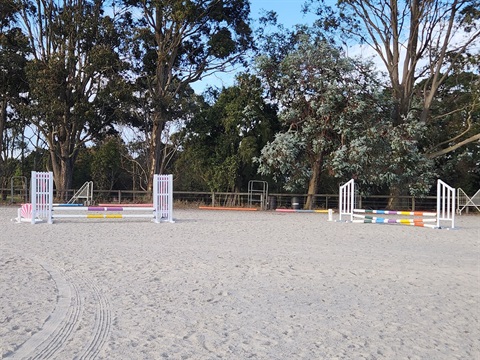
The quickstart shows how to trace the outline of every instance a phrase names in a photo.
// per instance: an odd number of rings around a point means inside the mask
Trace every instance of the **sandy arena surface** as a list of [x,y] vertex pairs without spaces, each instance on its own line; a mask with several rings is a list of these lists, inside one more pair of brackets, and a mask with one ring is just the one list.
[[114,220],[66,219],[52,224],[18,224],[11,221],[16,215],[17,207],[2,207],[0,211],[0,357],[8,359],[377,359],[480,359],[480,216],[457,216],[458,230],[437,230],[399,225],[360,224],[328,222],[325,214],[289,214],[274,212],[250,212],[174,210],[175,223],[154,224],[146,220]]

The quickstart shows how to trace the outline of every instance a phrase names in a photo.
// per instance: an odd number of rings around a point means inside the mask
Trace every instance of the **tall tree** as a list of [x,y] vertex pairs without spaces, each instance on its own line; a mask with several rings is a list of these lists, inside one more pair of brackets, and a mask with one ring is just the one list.
[[[437,129],[441,129],[443,131],[432,132],[427,153],[430,158],[438,158],[449,153],[450,157],[455,150],[465,148],[476,143],[465,137],[469,134],[476,133],[480,134],[480,71],[476,70],[480,68],[480,52],[475,56],[471,55],[465,58],[465,62],[461,64],[461,67],[445,78],[445,80],[439,88],[437,92],[437,96],[432,103],[431,112],[431,116]],[[418,84],[417,89],[423,90],[426,79]],[[476,146],[480,146],[480,141],[477,141]]]
[[28,87],[25,77],[25,66],[27,61],[28,47],[28,41],[20,29],[17,25],[16,19],[19,9],[14,1],[6,0],[0,3],[0,179],[3,175],[3,163],[4,146],[4,137],[7,126],[8,114],[8,110],[13,111],[17,105],[22,101],[21,94],[27,91]]
[[295,34],[296,44],[282,57],[278,57],[278,51],[274,51],[275,56],[260,56],[258,60],[259,73],[266,83],[270,92],[278,103],[280,111],[279,117],[288,130],[277,135],[274,141],[265,146],[259,159],[261,174],[272,173],[285,179],[289,190],[303,190],[303,184],[308,183],[308,197],[305,206],[310,209],[313,205],[313,196],[320,190],[321,176],[327,167],[330,154],[352,138],[348,134],[355,128],[364,128],[366,120],[372,123],[378,122],[375,126],[382,127],[381,105],[376,101],[380,99],[369,74],[371,69],[346,57],[340,50],[334,47],[317,34],[308,32],[304,29]]
[[272,140],[275,133],[279,128],[279,124],[276,114],[276,108],[271,104],[266,103],[263,97],[263,90],[260,80],[254,76],[247,74],[238,75],[235,86],[222,89],[221,93],[213,95],[213,104],[205,103],[203,108],[187,124],[181,135],[183,136],[183,150],[176,164],[178,169],[183,169],[179,173],[180,180],[187,184],[187,179],[195,179],[210,191],[228,191],[239,192],[246,189],[249,181],[258,177],[257,171],[258,165],[254,163],[253,158],[259,156],[262,148],[267,142]]
[[[475,67],[468,71],[460,72],[453,76],[449,76],[439,89],[437,98],[432,107],[432,117],[440,116],[436,122],[438,131],[429,133],[428,144],[433,147],[426,149],[436,163],[440,178],[455,186],[474,194],[476,190],[480,188],[480,141],[467,143],[457,142],[457,138],[462,139],[465,133],[480,132],[480,73],[474,71],[478,66],[478,61]],[[422,88],[422,82],[418,86]],[[477,59],[480,60],[480,53]]]
[[118,55],[118,50],[121,45],[121,37],[112,17],[104,15],[103,1],[76,0],[57,1],[48,0],[32,3],[27,0],[20,1],[23,26],[27,33],[33,53],[27,72],[30,88],[30,105],[24,110],[31,118],[34,125],[47,144],[50,155],[50,162],[54,175],[55,184],[60,193],[71,187],[74,163],[80,147],[95,136],[111,129],[110,124],[119,117],[123,109],[120,97],[125,85],[120,74],[125,68]]
[[142,10],[143,15],[139,20],[135,52],[143,59],[143,75],[148,86],[148,94],[152,108],[149,161],[150,183],[154,173],[164,172],[164,163],[162,154],[165,143],[162,139],[162,134],[167,123],[179,115],[177,109],[178,100],[182,98],[188,89],[188,85],[207,75],[224,70],[244,60],[245,53],[252,45],[252,39],[248,16],[250,11],[249,0],[126,0],[126,2]]
[[95,147],[92,155],[91,170],[91,175],[97,189],[108,190],[112,190],[118,182],[122,169],[123,158],[126,156],[126,149],[121,138],[117,136],[113,136],[107,138]]
[[[395,125],[401,124],[413,116],[420,122],[427,124],[434,131],[442,117],[438,113],[433,117],[431,112],[442,84],[455,72],[459,70],[459,65],[465,62],[464,58],[478,53],[480,42],[480,4],[478,0],[433,0],[425,1],[413,0],[409,1],[389,0],[339,0],[336,9],[328,5],[325,0],[308,0],[306,4],[307,11],[317,4],[316,11],[319,16],[319,23],[329,30],[338,31],[343,41],[349,46],[356,44],[367,44],[384,64],[387,70],[392,93],[395,103],[395,110],[392,115]],[[471,127],[468,132],[461,129],[448,141],[443,143],[443,152],[436,146],[434,152],[425,152],[426,156],[433,157],[443,155],[461,146],[480,139],[480,132]],[[423,83],[422,91],[417,93],[415,87],[421,79],[427,79]],[[448,116],[453,109],[449,109],[443,116]],[[421,95],[418,103],[416,95]]]

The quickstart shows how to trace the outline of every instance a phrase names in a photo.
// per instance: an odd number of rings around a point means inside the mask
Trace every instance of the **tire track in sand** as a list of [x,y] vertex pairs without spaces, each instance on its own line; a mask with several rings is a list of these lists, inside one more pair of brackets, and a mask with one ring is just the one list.
[[40,262],[41,266],[47,271],[55,282],[58,290],[57,299],[57,305],[52,313],[46,321],[40,331],[36,333],[12,354],[12,359],[27,359],[36,360],[70,358],[75,358],[85,360],[94,359],[102,349],[108,338],[111,326],[111,312],[108,300],[91,279],[84,276],[77,271],[73,271],[68,274],[48,264]]
[[77,286],[73,283],[68,281],[61,271],[54,267],[41,261],[37,261],[50,275],[55,283],[58,291],[57,298],[57,304],[52,314],[48,317],[41,330],[35,334],[18,348],[13,354],[12,358],[17,359],[46,359],[53,356],[61,347],[71,333],[78,322],[82,308],[81,301]]
[[112,319],[109,301],[99,289],[94,282],[89,279],[84,277],[84,281],[89,287],[96,304],[95,311],[95,319],[94,328],[90,342],[83,348],[81,353],[78,358],[80,360],[94,359],[102,349],[107,340],[110,333]]

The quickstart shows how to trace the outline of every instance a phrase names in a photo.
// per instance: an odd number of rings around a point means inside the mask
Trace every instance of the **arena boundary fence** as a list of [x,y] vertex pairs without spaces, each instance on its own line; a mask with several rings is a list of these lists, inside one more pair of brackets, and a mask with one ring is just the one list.
[[54,219],[63,218],[111,219],[130,218],[151,218],[155,223],[166,222],[173,222],[173,175],[154,175],[153,190],[153,202],[152,206],[131,207],[132,206],[120,206],[113,204],[101,204],[105,206],[77,206],[74,204],[65,204],[53,205],[53,172],[32,172],[31,185],[31,203],[25,204],[18,210],[17,221],[34,223],[45,221],[51,225]]
[[[455,211],[456,203],[455,199],[456,193],[455,189],[441,180],[437,180],[436,212],[407,211],[387,210],[380,210],[358,209],[355,207],[356,203],[356,192],[355,183],[352,178],[351,180],[339,188],[339,221],[343,221],[342,216],[348,216],[348,221],[355,223],[368,223],[399,224],[440,229],[443,222],[449,222],[452,229],[455,227]],[[409,216],[410,218],[389,218],[375,215],[394,215]]]

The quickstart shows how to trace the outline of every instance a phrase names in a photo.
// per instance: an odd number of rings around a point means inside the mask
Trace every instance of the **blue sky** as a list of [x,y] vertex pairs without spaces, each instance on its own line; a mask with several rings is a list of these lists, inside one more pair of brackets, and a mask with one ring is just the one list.
[[[251,11],[250,16],[253,21],[252,25],[253,29],[259,27],[258,19],[263,15],[264,11],[275,11],[277,14],[277,22],[287,28],[290,28],[297,24],[312,23],[315,15],[305,16],[302,12],[302,7],[304,3],[304,0],[250,0],[251,6]],[[235,72],[231,73],[217,73],[191,85],[197,93],[201,93],[208,85],[219,87],[223,86],[228,87],[233,85],[235,76]]]
[[304,23],[314,18],[313,15],[306,17],[301,11],[304,1],[302,0],[250,0],[251,6],[251,15],[252,19],[258,19],[260,16],[261,10],[274,11],[278,14],[278,22],[288,28],[300,23]]

